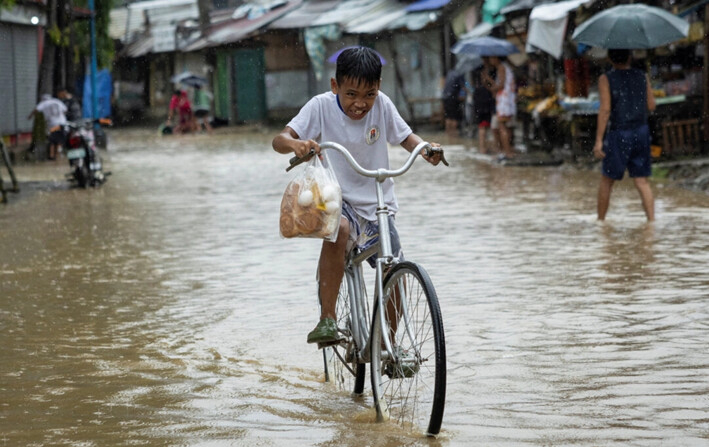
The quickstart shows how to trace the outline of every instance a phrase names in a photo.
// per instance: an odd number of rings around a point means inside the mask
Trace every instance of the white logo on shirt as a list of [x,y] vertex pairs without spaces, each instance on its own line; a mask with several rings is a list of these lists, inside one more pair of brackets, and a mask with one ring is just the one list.
[[366,143],[370,145],[374,144],[379,138],[380,134],[380,130],[379,130],[378,126],[373,126],[366,132],[365,139]]

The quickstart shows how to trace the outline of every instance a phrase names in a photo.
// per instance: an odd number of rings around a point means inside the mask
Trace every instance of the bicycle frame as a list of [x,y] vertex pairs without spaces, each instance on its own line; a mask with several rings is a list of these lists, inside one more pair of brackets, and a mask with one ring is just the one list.
[[[383,282],[385,269],[399,261],[394,257],[392,252],[389,223],[389,209],[385,202],[382,184],[386,179],[402,175],[408,171],[422,150],[432,148],[429,143],[423,142],[416,146],[402,167],[395,170],[389,170],[381,168],[376,170],[368,170],[361,167],[347,149],[337,143],[329,142],[320,143],[320,149],[333,149],[341,153],[356,172],[362,175],[376,180],[377,209],[376,214],[379,227],[379,243],[364,252],[352,253],[346,262],[345,276],[349,293],[353,336],[360,348],[357,357],[365,362],[370,362],[370,341],[368,323],[363,317],[365,300],[362,274],[361,264],[373,254],[379,252],[376,262],[374,299],[381,310],[385,304],[383,300],[384,293]],[[394,352],[389,337],[382,337],[385,345],[383,354]],[[385,312],[379,312],[381,327],[387,327]],[[404,321],[408,335],[413,340],[410,331],[408,321]]]

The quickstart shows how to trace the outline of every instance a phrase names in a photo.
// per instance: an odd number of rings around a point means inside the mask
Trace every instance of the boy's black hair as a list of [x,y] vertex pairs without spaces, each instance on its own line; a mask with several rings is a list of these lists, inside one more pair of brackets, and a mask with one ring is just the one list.
[[631,54],[629,49],[608,49],[608,57],[612,63],[617,64],[623,64],[628,62]]
[[337,57],[336,80],[339,86],[345,78],[368,85],[373,85],[380,81],[382,65],[379,55],[373,50],[366,47],[354,47],[345,50]]

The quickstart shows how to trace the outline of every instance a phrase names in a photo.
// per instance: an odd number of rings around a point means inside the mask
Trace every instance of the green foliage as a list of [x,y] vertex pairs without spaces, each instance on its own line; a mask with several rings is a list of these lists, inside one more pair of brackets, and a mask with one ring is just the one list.
[[10,9],[14,7],[16,3],[16,0],[0,0],[0,9]]
[[70,28],[68,27],[61,30],[56,24],[47,30],[47,33],[53,44],[59,47],[68,47],[70,44]]
[[[97,61],[97,65],[101,68],[107,68],[111,66],[115,55],[115,52],[112,39],[108,35],[110,23],[110,11],[113,6],[114,0],[94,0],[95,12],[96,41]],[[74,22],[75,35],[77,46],[75,52],[79,58],[90,58],[90,22],[87,18],[86,20],[78,20]],[[88,0],[75,0],[73,5],[88,9]]]

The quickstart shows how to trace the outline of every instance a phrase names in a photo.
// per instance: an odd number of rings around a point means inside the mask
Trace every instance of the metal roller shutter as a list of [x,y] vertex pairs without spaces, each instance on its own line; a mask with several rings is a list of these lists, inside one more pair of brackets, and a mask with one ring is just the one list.
[[12,27],[6,24],[0,23],[0,134],[10,134],[15,133],[17,123],[15,102],[14,85],[15,81],[14,74],[14,62],[13,39]]
[[31,131],[33,122],[26,118],[36,105],[36,93],[38,78],[38,48],[37,27],[0,23],[0,134],[13,134]]
[[38,81],[38,49],[37,28],[26,26],[15,26],[13,29],[13,36],[15,52],[14,57],[15,99],[15,103],[17,119],[17,132],[26,132],[32,130],[32,121],[25,119],[35,107],[37,95],[36,92]]

